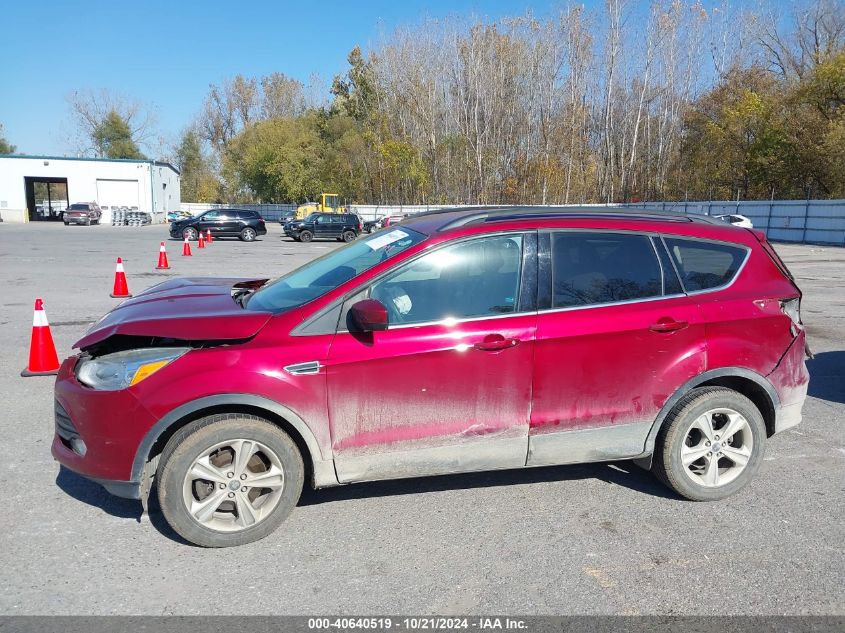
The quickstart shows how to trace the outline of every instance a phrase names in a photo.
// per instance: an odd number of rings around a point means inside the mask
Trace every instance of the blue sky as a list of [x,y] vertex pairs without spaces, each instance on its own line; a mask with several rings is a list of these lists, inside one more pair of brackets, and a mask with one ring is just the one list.
[[318,73],[327,81],[346,68],[346,56],[353,45],[371,46],[396,27],[450,14],[475,14],[492,18],[526,13],[547,14],[560,4],[551,0],[432,0],[421,2],[380,0],[287,2],[199,2],[151,0],[129,3],[118,0],[106,2],[8,1],[0,10],[3,35],[3,57],[0,63],[0,124],[4,125],[6,138],[18,147],[18,151],[31,154],[69,154],[74,149],[67,144],[69,119],[66,97],[73,90],[110,90],[153,104],[160,133],[170,142],[198,114],[209,86],[235,74],[258,76],[278,71],[306,82],[312,72]]

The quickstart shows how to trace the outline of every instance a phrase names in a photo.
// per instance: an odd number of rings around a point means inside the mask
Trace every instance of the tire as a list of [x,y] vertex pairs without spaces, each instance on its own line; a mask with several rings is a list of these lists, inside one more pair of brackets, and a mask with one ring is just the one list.
[[[195,421],[180,429],[168,442],[162,454],[157,474],[158,499],[166,521],[180,536],[191,543],[204,547],[231,547],[256,541],[272,533],[290,514],[299,500],[304,480],[303,460],[293,440],[277,426],[259,417],[245,414],[216,414]],[[238,453],[232,447],[240,446],[252,442],[254,447],[261,447],[252,456],[241,475],[231,474],[239,468],[232,457]],[[257,497],[250,499],[257,487],[245,493],[239,486],[258,476],[273,480],[274,488],[260,488]],[[189,473],[201,457],[206,461],[198,467],[215,479],[189,478]],[[195,514],[203,513],[202,502],[207,499],[206,508],[216,507],[200,520],[190,513],[189,504],[193,505]],[[255,464],[260,467],[273,468],[281,473],[268,478],[269,470],[254,472]],[[249,504],[250,512],[239,513],[244,504]],[[258,500],[258,508],[251,505]]]
[[64,222],[65,227],[66,226],[69,226],[69,222]]
[[[765,452],[766,427],[761,413],[750,400],[738,392],[722,387],[706,387],[692,390],[679,401],[667,417],[657,437],[652,471],[665,484],[680,495],[693,501],[714,501],[729,497],[747,485],[759,469]],[[729,438],[725,438],[725,431],[731,433]]]
[[189,241],[193,241],[198,238],[198,234],[196,229],[192,227],[187,227],[182,231],[182,235],[183,239],[187,238]]
[[253,242],[256,238],[256,231],[250,227],[245,227],[240,233],[240,239],[245,242]]
[[345,231],[342,235],[342,240],[347,243],[348,243],[355,240],[357,236],[356,235],[354,231]]
[[305,243],[310,243],[313,239],[313,233],[309,231],[305,230],[300,232],[298,240]]

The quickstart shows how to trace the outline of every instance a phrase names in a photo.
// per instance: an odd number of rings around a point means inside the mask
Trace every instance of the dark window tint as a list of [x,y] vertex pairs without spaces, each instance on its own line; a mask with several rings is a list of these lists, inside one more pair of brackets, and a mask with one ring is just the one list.
[[683,289],[672,261],[664,244],[658,237],[653,241],[657,250],[663,271],[664,285],[664,295],[674,295],[683,293]]
[[725,285],[731,281],[737,273],[746,253],[745,249],[740,247],[726,244],[674,238],[664,238],[675,263],[686,291],[692,291],[710,289]]
[[647,236],[609,233],[562,232],[552,235],[552,253],[553,307],[564,307],[598,304],[660,296],[662,292],[662,283],[660,267],[650,240]]
[[431,322],[449,318],[461,319],[511,313],[517,310],[522,252],[522,236],[496,236],[477,239],[438,249],[401,268],[372,286],[369,295],[387,305],[391,324]]

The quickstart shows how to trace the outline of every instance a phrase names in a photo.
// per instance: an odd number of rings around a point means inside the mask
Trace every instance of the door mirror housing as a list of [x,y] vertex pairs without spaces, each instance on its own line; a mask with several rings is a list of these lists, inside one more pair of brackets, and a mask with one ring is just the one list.
[[389,321],[388,314],[386,306],[376,299],[364,299],[353,304],[350,309],[350,315],[352,322],[364,332],[383,331],[387,329]]

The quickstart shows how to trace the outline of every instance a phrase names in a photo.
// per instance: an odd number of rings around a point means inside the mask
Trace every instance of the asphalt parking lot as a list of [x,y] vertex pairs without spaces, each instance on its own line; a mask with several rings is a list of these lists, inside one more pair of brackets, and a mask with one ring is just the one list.
[[805,293],[803,315],[817,359],[809,362],[812,377],[802,425],[770,440],[764,465],[756,480],[735,498],[712,504],[684,502],[629,462],[559,467],[364,484],[305,493],[298,509],[279,530],[261,542],[226,550],[207,550],[180,543],[157,512],[140,521],[140,503],[111,497],[97,485],[60,470],[48,452],[53,432],[52,378],[19,378],[26,363],[34,297],[43,297],[60,357],[65,357],[90,324],[118,302],[109,297],[117,255],[124,258],[130,291],[136,292],[172,275],[275,276],[338,245],[335,241],[304,245],[283,239],[277,224],[258,242],[218,241],[189,259],[180,257],[181,243],[167,240],[170,271],[154,271],[160,240],[167,239],[166,227],[65,227],[60,224],[13,225],[0,223],[0,430],[5,443],[0,464],[2,569],[0,611],[4,614],[486,614],[845,614],[845,527],[845,248],[777,245]]

